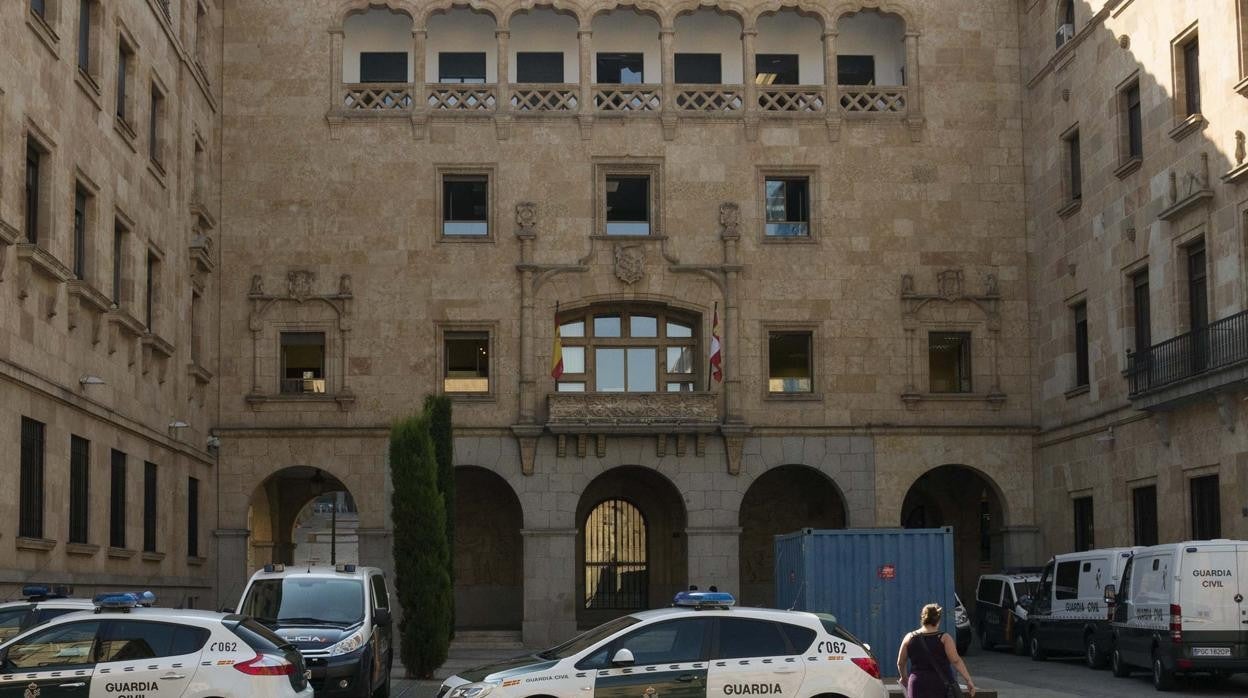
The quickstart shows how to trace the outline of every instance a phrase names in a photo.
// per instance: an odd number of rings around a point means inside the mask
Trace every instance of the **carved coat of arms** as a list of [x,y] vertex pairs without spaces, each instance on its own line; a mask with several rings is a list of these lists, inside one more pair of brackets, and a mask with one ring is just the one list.
[[938,273],[938,292],[940,296],[948,300],[953,300],[959,298],[963,295],[962,289],[963,283],[963,272],[959,269],[950,269]]
[[614,249],[614,267],[615,275],[623,282],[630,285],[639,281],[644,277],[645,253],[644,248],[640,245],[616,245]]
[[735,237],[739,234],[740,216],[740,211],[737,203],[725,202],[719,206],[719,221],[722,228],[722,234],[726,237]]
[[289,296],[297,301],[301,302],[312,296],[312,287],[315,277],[313,272],[306,270],[296,270],[288,273],[287,278],[288,292]]
[[520,234],[529,235],[534,234],[537,223],[537,215],[536,204],[533,202],[521,202],[516,204],[515,213],[515,218]]

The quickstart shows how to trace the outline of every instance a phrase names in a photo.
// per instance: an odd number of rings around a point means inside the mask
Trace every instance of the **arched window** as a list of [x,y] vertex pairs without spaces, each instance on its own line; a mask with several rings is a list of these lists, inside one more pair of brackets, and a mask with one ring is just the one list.
[[697,318],[689,314],[655,307],[638,309],[616,308],[592,308],[562,315],[560,325],[564,372],[558,384],[559,392],[670,392],[693,391],[700,383],[697,368],[699,364]]
[[648,556],[646,520],[638,508],[624,499],[610,499],[601,502],[591,510],[584,523],[585,567],[585,608],[626,610],[645,609],[648,601]]

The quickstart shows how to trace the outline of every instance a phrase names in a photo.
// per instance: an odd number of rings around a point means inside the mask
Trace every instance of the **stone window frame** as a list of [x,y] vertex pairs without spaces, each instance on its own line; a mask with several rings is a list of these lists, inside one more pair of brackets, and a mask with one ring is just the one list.
[[[629,395],[666,394],[669,376],[680,377],[684,374],[669,374],[666,368],[666,348],[686,346],[693,348],[695,363],[688,382],[693,382],[694,392],[707,390],[703,374],[705,366],[701,357],[705,347],[702,332],[703,318],[698,312],[681,307],[640,301],[636,302],[612,302],[594,303],[558,312],[556,319],[559,327],[578,320],[585,322],[585,329],[582,337],[561,336],[561,346],[585,348],[584,373],[566,372],[553,387],[554,392],[559,392],[558,383],[566,382],[570,383],[583,382],[586,389],[580,393],[596,393],[596,368],[593,358],[593,349],[600,348],[656,347],[656,390],[652,393],[624,390],[609,394]],[[594,337],[592,331],[594,317],[620,315],[623,335],[624,317],[633,315],[654,316],[658,327],[657,336],[652,338],[627,336],[604,338]],[[691,326],[691,336],[687,338],[669,338],[665,326],[670,321]]]
[[[594,225],[590,237],[612,240],[641,240],[664,239],[666,230],[663,206],[664,160],[660,158],[625,159],[619,158],[594,158],[593,199]],[[649,197],[650,233],[645,235],[608,235],[606,231],[606,177],[615,175],[629,176],[644,175],[650,178]]]
[[[138,100],[136,92],[139,85],[140,64],[139,60],[140,45],[119,15],[116,21],[117,53],[113,56],[115,60],[123,50],[129,54],[128,69],[125,78],[126,89],[123,104],[121,99],[114,99],[113,118],[116,131],[132,151],[137,152],[136,143],[138,136],[135,126],[138,122]],[[114,98],[119,97],[123,77],[115,70],[119,67],[114,59]],[[122,106],[125,114],[124,118],[117,113],[117,106]]]
[[[1086,488],[1081,490],[1071,491],[1069,495],[1072,531],[1072,550],[1080,552],[1095,549],[1095,545],[1097,525],[1095,492],[1093,488]],[[1080,536],[1079,528],[1077,524],[1079,518],[1077,502],[1088,501],[1088,508],[1090,516],[1090,540],[1086,541],[1089,546],[1081,548],[1078,544]]]
[[[435,321],[435,355],[437,370],[436,394],[445,395],[455,401],[474,402],[496,402],[498,392],[498,366],[496,349],[499,324],[497,321],[448,321]],[[446,391],[444,385],[446,366],[445,342],[448,336],[460,333],[486,333],[488,360],[487,391],[479,393]]]
[[[1132,351],[1138,353],[1141,347],[1136,346],[1137,331],[1136,322],[1135,282],[1139,275],[1144,274],[1148,276],[1149,285],[1150,337],[1155,326],[1156,313],[1153,301],[1152,268],[1149,255],[1145,255],[1120,268],[1121,307],[1119,329],[1123,347],[1130,347]],[[1122,363],[1124,376],[1128,370],[1126,350],[1122,354]]]
[[[1118,136],[1116,140],[1118,165],[1114,172],[1115,176],[1121,179],[1138,170],[1142,166],[1144,137],[1143,128],[1144,109],[1143,104],[1144,97],[1140,80],[1140,72],[1137,68],[1115,87],[1115,108]],[[1140,129],[1141,151],[1138,155],[1131,154],[1130,114],[1129,116],[1128,92],[1133,88],[1137,89],[1140,99],[1141,120]]]
[[1154,505],[1156,509],[1156,522],[1158,537],[1162,529],[1161,516],[1162,512],[1161,503],[1163,499],[1163,495],[1157,475],[1149,475],[1127,480],[1123,485],[1128,516],[1127,523],[1132,535],[1132,545],[1140,545],[1136,540],[1136,512],[1135,491],[1150,487],[1154,488],[1155,496]]
[[1193,41],[1199,41],[1199,29],[1198,22],[1193,22],[1171,39],[1170,48],[1172,79],[1171,99],[1173,111],[1173,127],[1168,134],[1174,141],[1180,141],[1188,135],[1201,129],[1207,122],[1202,113],[1198,112],[1189,114],[1187,110],[1187,91],[1185,49]]
[[[496,239],[498,172],[497,163],[464,164],[450,164],[440,163],[435,165],[434,220],[435,239],[441,243],[494,243]],[[443,186],[447,176],[451,177],[464,176],[485,176],[487,181],[487,214],[485,235],[446,235],[443,231]]]
[[[759,229],[760,241],[765,244],[819,244],[822,222],[820,199],[820,168],[816,166],[771,166],[761,165],[756,167],[756,176],[758,196],[757,203],[759,215]],[[768,236],[766,232],[766,182],[768,178],[806,179],[808,190],[808,234],[804,236]]]
[[[173,166],[172,157],[174,140],[171,136],[171,118],[170,89],[154,68],[149,71],[148,88],[148,128],[145,139],[147,143],[148,153],[147,163],[148,169],[162,185],[166,186],[166,178],[169,168]],[[155,139],[150,138],[154,119]],[[152,114],[153,107],[157,108],[157,112]],[[155,100],[158,95],[159,103]]]
[[[763,401],[792,402],[823,401],[823,373],[820,362],[822,344],[819,324],[814,322],[792,321],[765,321],[760,324],[760,336],[764,344],[760,353],[760,387]],[[770,373],[770,338],[773,333],[808,333],[810,337],[810,358],[811,388],[810,392],[790,393],[771,392],[769,387]]]
[[[118,228],[123,229],[125,237],[124,241],[123,254],[120,260],[120,273],[118,274],[110,268],[110,279],[109,296],[118,309],[127,312],[132,308],[135,298],[133,267],[133,254],[131,250],[136,230],[134,220],[124,211],[115,205],[110,238],[110,260],[116,265],[118,261],[115,254],[116,250],[114,240]],[[120,288],[114,289],[111,282],[115,278],[120,278]]]
[[[923,383],[927,388],[924,395],[935,399],[964,397],[977,395],[976,388],[982,382],[976,379],[976,368],[978,364],[975,347],[977,338],[975,323],[927,323],[921,341],[923,347],[922,356],[927,357],[927,361],[921,362],[923,367]],[[931,362],[932,351],[931,340],[933,334],[951,335],[960,334],[968,336],[964,346],[969,355],[965,358],[970,374],[968,378],[970,390],[936,391],[932,389]]]
[[1206,224],[1202,222],[1193,226],[1181,234],[1173,238],[1171,247],[1174,285],[1172,316],[1174,320],[1171,335],[1172,337],[1191,331],[1188,256],[1190,249],[1199,243],[1205,245],[1206,263],[1206,276],[1207,312],[1210,319],[1214,317],[1213,309],[1217,307],[1215,294],[1217,290],[1211,262],[1213,258],[1213,248]]
[[74,59],[75,71],[75,82],[95,105],[98,111],[103,109],[102,95],[103,71],[104,62],[103,57],[104,46],[103,35],[105,28],[105,14],[101,0],[89,0],[90,7],[89,11],[90,31],[88,40],[87,61],[86,70],[82,68],[80,35],[81,27],[81,14],[75,19],[75,54]]
[[[159,329],[163,322],[163,307],[167,301],[166,284],[164,280],[166,273],[166,260],[164,251],[149,239],[144,246],[144,305],[145,313],[144,322],[148,333],[157,336],[163,336]],[[151,313],[151,323],[147,324],[146,309],[150,306]],[[155,274],[148,280],[148,269],[153,269]],[[150,297],[147,289],[149,280],[151,289]]]
[[[77,190],[80,186],[88,195],[85,227],[86,233],[84,244],[87,259],[80,281],[98,291],[98,282],[100,271],[99,258],[99,247],[100,233],[104,218],[101,214],[101,190],[95,180],[86,173],[82,167],[75,165],[70,179],[72,196],[76,197]],[[69,267],[73,269],[76,265],[74,250],[74,239],[70,239]],[[72,219],[69,228],[71,235],[75,235]],[[70,209],[72,212],[74,202],[71,197]]]
[[22,131],[22,171],[21,178],[22,222],[20,234],[25,242],[27,228],[25,183],[26,179],[26,153],[31,146],[40,153],[38,195],[36,224],[37,232],[37,246],[59,258],[54,251],[59,240],[60,226],[54,224],[57,212],[54,204],[58,199],[56,183],[58,178],[54,174],[57,143],[49,135],[32,120],[28,118]]
[[42,17],[30,6],[30,0],[20,0],[24,5],[23,12],[27,25],[40,41],[50,52],[55,59],[59,59],[60,39],[57,28],[60,24],[63,0],[45,0],[45,9]]
[[[1091,306],[1088,302],[1087,290],[1084,290],[1064,301],[1067,316],[1066,331],[1062,333],[1063,341],[1070,350],[1071,356],[1070,372],[1067,383],[1069,387],[1064,396],[1069,399],[1088,394],[1095,379],[1092,362],[1092,345],[1091,320],[1089,312]],[[1088,382],[1080,385],[1078,376],[1079,366],[1076,312],[1082,305],[1086,317],[1084,321],[1087,328]]]
[[[1084,188],[1083,166],[1084,162],[1082,140],[1080,136],[1080,122],[1075,122],[1059,135],[1060,145],[1061,199],[1058,210],[1058,215],[1063,218],[1068,218],[1081,208],[1084,197]],[[1072,174],[1074,170],[1072,159],[1071,142],[1079,138],[1079,166],[1080,176],[1079,197],[1075,196]]]
[[[275,364],[274,380],[270,382],[272,392],[264,396],[268,401],[277,402],[283,401],[292,402],[308,401],[313,402],[333,401],[341,392],[343,368],[339,359],[341,350],[337,318],[316,321],[276,320],[265,322],[265,333],[272,333],[271,342],[275,350],[273,359]],[[324,393],[291,393],[282,391],[282,383],[284,379],[282,361],[282,333],[321,333],[325,339],[323,352],[325,389]]]

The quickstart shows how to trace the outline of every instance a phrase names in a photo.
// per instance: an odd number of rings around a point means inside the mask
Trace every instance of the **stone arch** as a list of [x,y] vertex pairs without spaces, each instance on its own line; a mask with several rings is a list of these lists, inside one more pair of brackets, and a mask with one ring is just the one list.
[[746,489],[738,511],[738,525],[741,529],[739,554],[740,574],[738,598],[743,605],[771,607],[774,603],[774,536],[806,528],[824,529],[845,527],[848,520],[846,501],[841,489],[832,477],[809,465],[790,464],[773,467],[758,474]]
[[680,0],[667,8],[673,23],[676,18],[702,10],[711,10],[734,16],[742,23],[743,29],[751,12],[747,6],[741,3],[730,0],[725,2],[710,2],[703,0]]
[[[298,518],[307,505],[323,494],[335,492],[352,492],[344,479],[324,468],[302,465],[279,468],[271,473],[255,487],[250,498],[247,519],[249,532],[247,558],[248,573],[268,563],[293,564],[295,551],[300,542],[295,535]],[[353,526],[345,521],[334,537],[342,543],[354,542]],[[358,552],[351,555],[357,559],[338,558],[336,562],[358,562]],[[322,563],[328,564],[332,561],[327,558]],[[344,555],[351,554],[344,548]]]
[[[684,500],[677,486],[658,471],[640,466],[619,466],[605,471],[589,482],[581,493],[576,512],[577,537],[576,554],[576,615],[579,626],[592,626],[632,610],[602,599],[603,578],[621,580],[625,574],[639,575],[645,587],[642,602],[647,609],[668,606],[673,595],[686,587],[688,576],[687,513]],[[598,565],[592,572],[587,564],[587,545],[596,539],[586,529],[591,514],[602,502],[621,501],[635,507],[644,521],[645,565],[635,565],[630,569],[616,568],[611,565]],[[609,553],[601,557],[609,561]]]
[[608,14],[618,10],[630,9],[640,14],[652,16],[658,21],[661,28],[667,28],[671,26],[672,15],[669,8],[660,2],[653,0],[593,0],[585,5],[584,20],[587,25],[592,25],[594,19],[603,14]]
[[511,485],[500,475],[487,468],[461,465],[455,468],[454,580],[455,616],[456,628],[519,630],[523,619],[523,587],[524,573],[522,529],[524,525],[522,505]]
[[918,34],[919,30],[916,17],[909,7],[890,0],[850,0],[833,6],[828,13],[833,28],[842,17],[864,11],[877,11],[883,14],[897,16],[903,22],[905,32],[909,34]]
[[405,14],[415,22],[419,12],[415,8],[415,3],[410,0],[348,0],[341,4],[335,16],[335,27],[339,28],[343,27],[346,20],[353,15],[365,13],[374,9],[386,9],[392,12]]
[[507,30],[506,19],[510,18],[510,13],[505,10],[502,5],[491,0],[439,0],[424,7],[417,16],[415,22],[415,28],[420,29],[427,28],[429,19],[435,15],[444,14],[456,9],[466,9],[476,13],[487,14],[495,20],[496,29],[500,31]]
[[548,9],[560,14],[566,15],[576,19],[580,28],[585,22],[583,6],[579,3],[566,0],[525,0],[519,3],[505,7],[501,11],[500,25],[509,27],[513,18],[517,15],[529,13],[537,10]]
[[953,527],[955,566],[955,587],[965,602],[973,596],[973,589],[980,573],[1004,567],[1003,532],[1009,519],[1007,498],[997,482],[982,470],[962,464],[944,464],[927,470],[913,481],[903,497],[899,525],[908,528],[930,528],[948,526]]
[[785,10],[794,10],[800,15],[814,18],[819,20],[823,32],[831,31],[835,26],[825,6],[809,0],[769,0],[752,8],[745,23],[747,27],[756,28],[760,18],[764,16],[778,13]]

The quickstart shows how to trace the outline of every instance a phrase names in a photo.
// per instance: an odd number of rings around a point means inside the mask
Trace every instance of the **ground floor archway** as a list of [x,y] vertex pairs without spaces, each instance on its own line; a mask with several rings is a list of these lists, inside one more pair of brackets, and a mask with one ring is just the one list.
[[268,563],[329,565],[336,564],[359,564],[357,531],[359,520],[354,498],[343,482],[325,470],[309,466],[293,466],[279,470],[268,477],[253,491],[248,512],[248,568],[250,572]]
[[461,466],[455,469],[454,587],[456,627],[462,629],[520,629],[523,618],[523,515],[520,501],[507,481],[494,472],[481,467]]
[[841,491],[831,479],[814,468],[802,465],[786,465],[773,468],[759,476],[750,486],[743,497],[739,512],[740,540],[740,561],[739,602],[743,605],[770,607],[774,605],[774,536],[806,528],[828,529],[846,527],[846,507]]
[[686,510],[680,493],[670,481],[655,471],[640,467],[624,466],[607,471],[590,482],[581,495],[577,510],[577,623],[582,626],[591,626],[632,611],[669,605],[675,593],[685,588],[688,579],[686,524]]
[[955,587],[965,604],[973,603],[974,590],[979,574],[1000,569],[1004,566],[1003,531],[1005,523],[1004,501],[995,482],[975,469],[960,465],[942,465],[926,472],[911,485],[903,500],[900,524],[906,528],[926,528],[948,526],[953,527],[955,564]]

